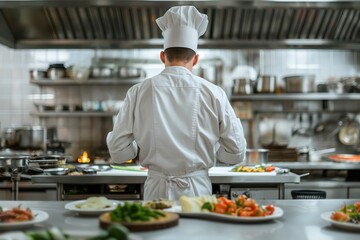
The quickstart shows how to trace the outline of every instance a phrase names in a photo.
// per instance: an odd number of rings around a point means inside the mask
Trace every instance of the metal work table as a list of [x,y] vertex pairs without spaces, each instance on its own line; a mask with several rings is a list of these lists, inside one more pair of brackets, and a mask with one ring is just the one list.
[[[96,174],[90,175],[90,174],[79,176],[67,176],[45,175],[36,175],[32,176],[32,183],[57,183],[57,200],[62,200],[63,188],[64,184],[139,184],[143,185],[146,179],[147,173],[146,171],[140,172],[118,170],[112,169],[111,171],[103,172],[99,172]],[[272,175],[266,175],[262,176],[256,175],[227,172],[231,167],[214,167],[209,172],[210,178],[213,184],[241,185],[242,184],[259,185],[259,184],[277,188],[279,193],[279,199],[284,199],[284,187],[285,183],[292,183],[296,184],[300,183],[300,176],[296,174],[292,173]]]
[[[199,219],[181,217],[177,226],[166,229],[144,232],[135,232],[133,233],[143,240],[176,240],[180,239],[195,240],[201,239],[214,240],[224,239],[231,240],[241,240],[245,239],[260,240],[266,239],[273,240],[285,240],[289,239],[296,240],[317,240],[321,239],[332,240],[344,239],[349,240],[359,240],[359,232],[354,232],[337,229],[319,216],[324,212],[333,211],[339,209],[343,203],[351,204],[355,200],[339,199],[337,200],[284,200],[258,201],[259,204],[273,204],[284,211],[284,215],[280,218],[266,222],[252,223],[240,223],[222,222]],[[58,227],[66,232],[72,232],[92,234],[97,234],[100,230],[98,217],[93,217],[79,216],[72,212],[67,211],[64,207],[67,202],[49,201],[0,201],[0,206],[5,207],[14,207],[20,204],[24,207],[28,207],[44,211],[49,214],[49,220],[28,229],[33,230],[48,229],[52,226]],[[0,234],[7,230],[1,229]]]
[[339,163],[327,161],[318,161],[316,162],[271,162],[272,165],[282,168],[287,168],[293,170],[360,170],[360,164],[358,163]]

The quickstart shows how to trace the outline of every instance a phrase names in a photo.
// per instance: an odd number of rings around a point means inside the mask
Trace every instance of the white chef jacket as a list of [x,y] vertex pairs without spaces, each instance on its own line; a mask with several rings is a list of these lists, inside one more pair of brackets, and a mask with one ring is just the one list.
[[164,198],[177,201],[181,195],[194,196],[208,195],[212,194],[211,184],[207,170],[215,165],[216,159],[229,164],[239,163],[245,159],[246,144],[241,123],[235,114],[222,88],[209,82],[204,79],[192,74],[187,68],[179,66],[171,66],[165,68],[160,74],[145,80],[141,83],[135,85],[128,90],[124,103],[115,120],[113,130],[107,134],[107,143],[112,162],[121,163],[133,158],[139,153],[139,160],[141,165],[149,169],[148,175],[144,188],[144,200]]

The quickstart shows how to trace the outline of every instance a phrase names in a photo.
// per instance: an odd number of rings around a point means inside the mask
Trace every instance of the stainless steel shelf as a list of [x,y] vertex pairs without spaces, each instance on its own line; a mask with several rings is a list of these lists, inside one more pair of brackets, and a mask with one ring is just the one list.
[[131,78],[127,79],[90,79],[81,81],[77,80],[68,79],[50,80],[49,79],[43,80],[31,80],[30,83],[33,84],[41,86],[72,86],[77,85],[81,86],[88,85],[121,85],[136,84],[141,82],[145,79],[143,78]]
[[233,101],[265,101],[263,100],[270,101],[294,100],[303,100],[310,101],[317,100],[315,101],[330,100],[360,100],[360,93],[347,93],[343,94],[327,93],[298,93],[294,94],[277,94],[279,95],[271,94],[264,94],[242,95],[235,95],[231,96],[230,100]]
[[46,112],[33,112],[29,113],[33,116],[40,117],[113,117],[111,116],[118,114],[115,112],[61,112],[50,111]]

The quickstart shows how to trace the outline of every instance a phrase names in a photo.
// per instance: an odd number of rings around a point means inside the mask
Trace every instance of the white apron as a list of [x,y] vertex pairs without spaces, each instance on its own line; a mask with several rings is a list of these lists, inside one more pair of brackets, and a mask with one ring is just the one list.
[[191,196],[212,195],[212,187],[210,179],[207,170],[199,170],[185,175],[177,176],[170,176],[154,170],[149,170],[147,179],[145,183],[144,190],[144,200],[151,200],[156,199],[163,198],[171,200],[178,200],[182,195]]

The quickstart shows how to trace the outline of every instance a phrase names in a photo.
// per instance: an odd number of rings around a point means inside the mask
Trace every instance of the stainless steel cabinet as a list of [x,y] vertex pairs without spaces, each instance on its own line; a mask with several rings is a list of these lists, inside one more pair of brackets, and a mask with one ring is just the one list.
[[[56,184],[34,184],[30,182],[20,182],[19,185],[19,200],[40,201],[56,201]],[[0,182],[0,200],[12,200],[12,187],[11,182],[5,181],[4,182]]]

